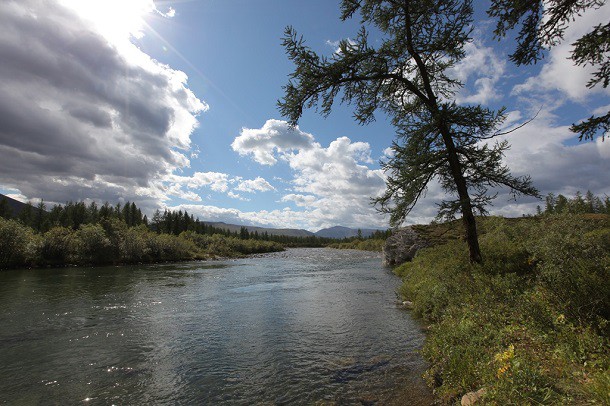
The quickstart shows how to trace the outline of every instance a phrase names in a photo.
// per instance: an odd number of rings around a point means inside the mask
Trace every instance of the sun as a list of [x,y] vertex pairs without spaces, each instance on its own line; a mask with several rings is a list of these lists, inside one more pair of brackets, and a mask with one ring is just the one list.
[[146,25],[145,17],[155,12],[161,14],[156,8],[153,0],[59,0],[61,4],[74,11],[83,19],[93,24],[94,28],[103,35],[111,42],[121,41],[132,36],[138,38],[143,35],[143,30]]

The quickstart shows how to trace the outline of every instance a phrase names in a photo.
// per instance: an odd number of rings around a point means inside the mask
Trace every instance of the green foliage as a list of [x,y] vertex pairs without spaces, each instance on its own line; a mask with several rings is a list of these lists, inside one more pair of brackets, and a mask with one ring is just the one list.
[[[405,1],[369,0],[363,1],[343,0],[341,4],[343,21],[360,13],[362,28],[354,39],[341,41],[337,52],[330,57],[319,56],[309,47],[291,26],[286,29],[283,45],[295,68],[286,87],[284,98],[278,103],[281,113],[295,126],[306,108],[318,107],[323,115],[329,115],[336,98],[353,106],[355,119],[361,124],[369,124],[378,112],[386,113],[397,131],[398,138],[392,145],[393,155],[383,164],[387,185],[385,193],[375,200],[381,212],[389,213],[391,225],[400,225],[426,191],[430,180],[437,179],[448,196],[440,205],[439,216],[452,219],[458,212],[463,216],[471,262],[481,262],[474,211],[485,213],[485,208],[495,195],[489,190],[504,186],[514,195],[539,195],[528,176],[514,177],[503,163],[503,154],[509,147],[506,141],[495,143],[486,142],[498,136],[497,130],[505,118],[505,110],[494,111],[479,105],[471,106],[459,105],[453,100],[462,84],[446,73],[465,57],[464,46],[471,41],[473,10],[471,1],[447,0]],[[382,41],[374,42],[367,39],[369,26],[382,33]]]
[[[496,38],[503,38],[513,29],[519,29],[516,39],[517,45],[515,50],[510,56],[511,60],[519,65],[535,63],[543,58],[545,50],[557,45],[563,41],[564,34],[570,23],[574,21],[575,17],[590,9],[597,9],[605,5],[603,0],[493,0],[488,12],[489,16],[498,18],[495,33]],[[606,88],[610,82],[610,23],[603,25],[599,24],[572,44],[573,48],[570,57],[577,66],[592,66],[595,70],[586,87],[592,88],[601,83],[602,87]],[[591,117],[581,123],[572,125],[571,130],[580,134],[579,139],[593,139],[598,133],[604,138],[610,129],[610,112],[604,115]]]
[[546,202],[545,209],[540,214],[544,215],[563,214],[585,214],[610,214],[610,199],[606,196],[604,200],[589,191],[583,196],[579,190],[572,199],[560,194],[557,196],[551,193],[545,197]]
[[42,242],[41,257],[42,262],[49,265],[59,265],[69,263],[73,256],[72,253],[74,246],[73,240],[74,238],[74,230],[64,227],[53,227],[42,236],[43,244]]
[[362,240],[358,239],[353,240],[348,242],[344,242],[334,243],[328,245],[329,248],[340,249],[354,249],[358,250],[380,252],[382,251],[385,240],[381,239],[366,239]]
[[385,243],[385,240],[392,235],[392,231],[389,229],[384,231],[380,230],[377,230],[371,234],[368,238],[363,238],[361,230],[358,230],[358,237],[347,238],[340,242],[336,242],[328,244],[327,247],[337,249],[353,249],[367,251],[381,252]]
[[17,221],[0,218],[0,269],[17,266],[30,266],[35,264],[37,254],[40,249],[40,239],[34,234],[32,229],[21,224]]
[[465,254],[463,241],[450,239],[443,245],[421,250],[412,262],[401,265],[394,271],[404,278],[400,293],[414,303],[414,313],[431,324],[423,353],[430,362],[427,378],[443,403],[453,403],[464,393],[484,387],[488,390],[483,403],[501,405],[607,404],[610,378],[610,216],[572,215],[567,214],[537,218],[511,219],[489,218],[482,221],[481,245],[486,255],[482,264],[470,264]]
[[185,239],[193,242],[201,252],[210,257],[229,257],[279,251],[283,251],[283,246],[277,242],[249,239],[243,239],[232,237],[227,237],[219,234],[209,235],[203,235],[188,231],[181,234],[180,236]]
[[74,259],[76,263],[93,264],[102,264],[107,263],[109,258],[113,258],[113,246],[104,229],[100,224],[86,224],[81,226],[74,236],[73,245],[74,243]]
[[7,200],[4,198],[0,198],[0,217],[7,219],[10,219],[12,216],[12,211],[9,205]]
[[0,269],[30,266],[41,266],[127,264],[243,256],[251,254],[284,250],[282,243],[302,244],[319,246],[327,240],[314,237],[301,238],[252,233],[243,228],[241,235],[207,225],[185,212],[165,211],[162,216],[158,210],[149,229],[146,217],[134,203],[112,206],[107,203],[100,207],[94,202],[87,205],[83,202],[68,202],[65,206],[56,205],[48,213],[42,200],[35,210],[30,204],[21,212],[19,220],[11,221],[0,218]]
[[596,220],[567,216],[558,218],[548,219],[541,224],[547,233],[546,238],[532,242],[532,253],[539,263],[540,281],[549,292],[557,307],[576,321],[592,323],[599,319],[610,320],[610,222],[607,218]]

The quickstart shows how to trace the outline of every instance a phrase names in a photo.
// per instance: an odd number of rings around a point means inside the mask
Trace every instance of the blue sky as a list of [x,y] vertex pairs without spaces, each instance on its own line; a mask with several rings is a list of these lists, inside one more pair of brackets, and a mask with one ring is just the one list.
[[[395,136],[392,128],[380,114],[375,123],[363,127],[354,123],[350,107],[337,105],[328,119],[307,110],[295,131],[288,128],[275,107],[292,67],[280,44],[286,25],[292,25],[318,52],[332,55],[338,40],[355,36],[359,20],[340,22],[338,0],[180,0],[174,1],[120,0],[8,0],[0,6],[0,191],[23,200],[44,198],[49,204],[71,200],[134,201],[148,211],[164,207],[185,209],[204,220],[315,230],[333,225],[386,228],[388,221],[371,207],[369,198],[383,192],[384,176],[378,164]],[[464,61],[451,73],[467,85],[456,97],[459,103],[480,103],[495,108],[506,106],[510,115],[505,127],[511,128],[538,114],[535,120],[507,137],[512,146],[505,159],[516,175],[530,174],[539,191],[570,194],[589,189],[599,195],[610,194],[610,142],[579,142],[567,127],[595,111],[607,111],[610,100],[607,89],[586,90],[590,70],[571,66],[569,44],[593,25],[610,19],[610,5],[580,18],[567,30],[565,43],[553,49],[542,63],[532,67],[515,67],[506,59],[513,43],[491,39],[492,22],[485,17],[486,2],[477,2],[475,30]],[[491,212],[512,217],[533,212],[539,201],[529,198],[514,202],[501,190]],[[431,184],[425,199],[418,204],[407,222],[430,222],[443,195],[436,182]]]

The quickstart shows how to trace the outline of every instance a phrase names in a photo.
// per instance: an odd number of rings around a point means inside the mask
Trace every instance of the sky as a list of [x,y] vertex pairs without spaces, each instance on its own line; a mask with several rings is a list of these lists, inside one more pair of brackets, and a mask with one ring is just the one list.
[[[337,225],[358,228],[388,228],[388,218],[371,206],[371,198],[383,193],[386,177],[379,164],[387,155],[395,133],[382,113],[372,125],[356,125],[349,105],[337,105],[326,119],[313,110],[306,110],[297,128],[290,128],[276,107],[293,67],[280,43],[286,26],[293,26],[315,51],[330,56],[336,51],[339,40],[356,36],[360,20],[340,21],[339,1],[327,0],[1,0],[0,13],[0,192],[23,201],[44,199],[48,206],[69,201],[134,202],[150,214],[156,209],[186,210],[202,220],[271,227],[301,228],[313,231]],[[466,48],[466,58],[449,73],[465,84],[455,99],[462,104],[481,104],[493,108],[507,107],[506,130],[534,120],[505,137],[512,146],[504,160],[516,176],[529,174],[542,195],[550,193],[569,195],[590,190],[599,196],[610,195],[610,139],[579,142],[568,126],[595,113],[604,114],[610,107],[610,89],[586,89],[592,68],[575,67],[569,58],[570,44],[595,25],[610,20],[610,4],[576,18],[566,33],[565,40],[535,66],[517,67],[506,58],[514,45],[509,39],[498,42],[492,38],[493,23],[485,16],[486,1],[476,1],[473,40]],[[517,216],[534,212],[543,202],[534,198],[512,199],[501,189],[490,210],[492,215]],[[436,182],[431,183],[424,199],[419,202],[405,223],[426,223],[433,219],[444,194]]]

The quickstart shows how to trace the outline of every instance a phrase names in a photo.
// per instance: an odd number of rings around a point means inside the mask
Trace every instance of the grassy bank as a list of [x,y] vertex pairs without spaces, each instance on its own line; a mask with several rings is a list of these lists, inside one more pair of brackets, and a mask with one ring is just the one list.
[[365,240],[357,239],[353,239],[355,240],[344,242],[340,242],[329,244],[328,245],[329,248],[338,249],[354,249],[359,250],[380,252],[382,251],[385,240],[381,239],[363,239]]
[[554,215],[521,219],[488,218],[481,221],[482,235],[480,241],[484,255],[483,265],[469,264],[466,245],[458,239],[447,237],[443,244],[420,251],[414,260],[395,269],[403,279],[401,294],[413,303],[415,314],[429,324],[429,332],[423,352],[430,364],[426,377],[443,404],[457,403],[464,393],[483,388],[487,390],[482,404],[519,405],[610,404],[610,218],[605,215]]

